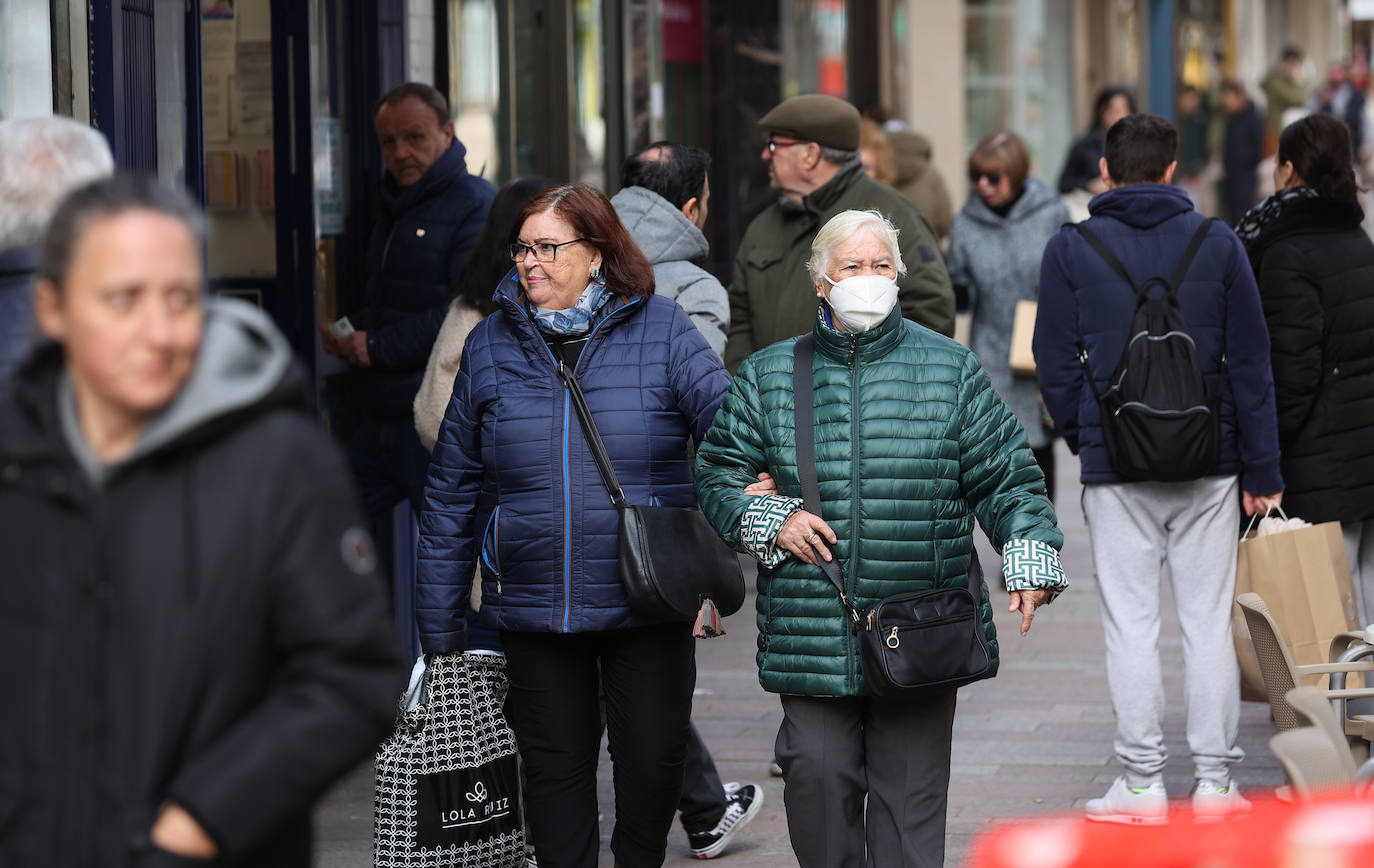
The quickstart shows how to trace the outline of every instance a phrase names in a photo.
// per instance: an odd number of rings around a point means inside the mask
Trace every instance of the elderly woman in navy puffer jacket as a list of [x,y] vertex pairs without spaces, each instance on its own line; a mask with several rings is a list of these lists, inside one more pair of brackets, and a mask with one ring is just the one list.
[[689,439],[705,437],[730,381],[718,359],[680,305],[653,295],[653,272],[601,192],[575,184],[549,190],[530,201],[516,222],[510,250],[517,269],[496,290],[497,309],[470,334],[430,466],[420,540],[416,611],[425,652],[452,652],[465,648],[464,618],[475,568],[480,564],[484,622],[501,630],[510,680],[510,716],[527,770],[526,810],[541,866],[595,866],[599,847],[595,772],[602,726],[598,692],[604,689],[610,750],[616,765],[616,828],[610,844],[618,865],[660,865],[679,797],[695,674],[692,623],[657,623],[630,610],[618,574],[618,514],[605,490],[557,367],[561,363],[575,373],[630,504],[697,505],[688,458]]

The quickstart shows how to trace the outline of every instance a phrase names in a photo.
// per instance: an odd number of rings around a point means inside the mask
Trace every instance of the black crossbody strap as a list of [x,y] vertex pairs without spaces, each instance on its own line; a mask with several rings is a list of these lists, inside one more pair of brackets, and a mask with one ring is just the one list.
[[617,478],[604,443],[574,374],[560,359],[557,363],[557,371],[571,395],[573,405],[581,423],[585,437],[610,499],[617,509],[623,509],[625,505],[625,497]]
[[[799,479],[802,489],[804,509],[823,519],[815,459],[814,392],[813,360],[814,356],[814,335],[808,334],[798,339],[794,349],[794,374],[795,450]],[[860,621],[858,613],[845,591],[840,566],[836,560],[826,561],[821,559],[817,561],[827,577],[835,587],[846,609],[856,621]],[[982,573],[976,550],[971,552],[971,562],[967,577],[967,586],[975,601],[981,600]]]
[[1072,224],[1074,228],[1096,251],[1103,260],[1121,277],[1125,280],[1135,293],[1139,297],[1141,290],[1118,257],[1102,240],[1099,236],[1081,223]]
[[[801,485],[805,510],[823,519],[815,460],[814,401],[814,334],[808,334],[798,339],[794,348],[794,375],[795,449],[799,480]],[[859,616],[844,589],[842,574],[837,560],[818,559],[818,564],[836,589],[845,608],[857,622]]]
[[1209,232],[1212,224],[1216,218],[1207,218],[1197,229],[1191,239],[1170,280],[1169,287],[1171,293],[1176,296],[1179,289]]

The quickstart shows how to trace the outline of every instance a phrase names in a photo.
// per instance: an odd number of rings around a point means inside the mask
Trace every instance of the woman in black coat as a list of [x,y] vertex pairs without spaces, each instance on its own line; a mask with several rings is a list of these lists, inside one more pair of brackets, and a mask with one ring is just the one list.
[[1328,114],[1313,114],[1292,124],[1280,136],[1275,175],[1276,193],[1249,211],[1237,228],[1257,278],[1270,332],[1286,505],[1289,513],[1312,522],[1341,521],[1350,558],[1362,624],[1374,619],[1374,244],[1362,229],[1363,211],[1358,203],[1350,134],[1344,123]]
[[1059,194],[1068,194],[1081,189],[1095,196],[1107,188],[1101,178],[1100,161],[1105,152],[1106,131],[1118,120],[1137,111],[1133,95],[1127,90],[1117,87],[1107,87],[1100,91],[1095,102],[1093,114],[1093,125],[1073,143],[1068,152],[1058,182]]
[[21,366],[0,409],[0,692],[0,866],[172,866],[176,865],[310,866],[310,807],[326,787],[372,751],[391,723],[403,681],[383,583],[342,460],[306,409],[304,385],[284,340],[264,314],[245,304],[205,298],[202,218],[185,198],[152,180],[121,176],[74,192],[54,217],[40,255],[34,312],[50,339]]

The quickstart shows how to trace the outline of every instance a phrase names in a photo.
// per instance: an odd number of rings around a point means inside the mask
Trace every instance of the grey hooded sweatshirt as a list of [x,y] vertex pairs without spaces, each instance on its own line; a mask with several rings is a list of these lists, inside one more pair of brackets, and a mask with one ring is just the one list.
[[716,278],[696,264],[709,253],[709,245],[705,236],[682,212],[661,196],[645,188],[634,186],[622,189],[610,201],[632,237],[653,266],[656,284],[655,293],[674,300],[684,309],[717,355],[723,357],[730,317],[728,292]]

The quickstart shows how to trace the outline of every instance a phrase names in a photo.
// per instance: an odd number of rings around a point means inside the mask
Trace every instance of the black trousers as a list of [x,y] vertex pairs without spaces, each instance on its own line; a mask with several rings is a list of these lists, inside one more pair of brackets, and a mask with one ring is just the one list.
[[633,629],[577,634],[502,632],[510,683],[508,712],[526,768],[525,808],[540,868],[596,868],[599,849],[596,782],[602,724],[598,687],[604,692],[609,751],[613,766],[616,823],[610,846],[618,864],[626,868],[661,867],[684,780],[684,764],[695,678],[695,663],[691,624],[669,624]]
[[690,833],[712,830],[723,817],[726,807],[726,800],[722,782],[710,754],[693,723],[690,730],[686,751],[684,784],[679,804],[680,820],[683,830]]

